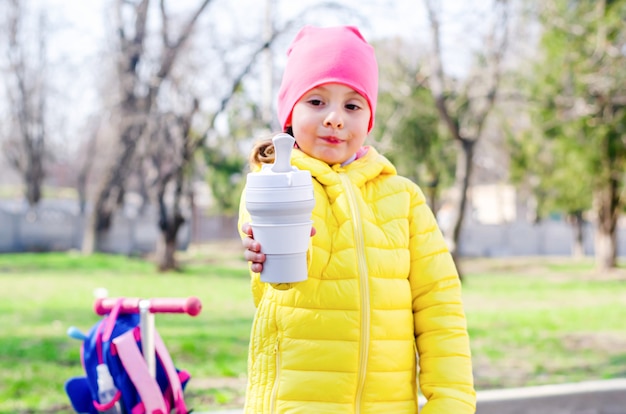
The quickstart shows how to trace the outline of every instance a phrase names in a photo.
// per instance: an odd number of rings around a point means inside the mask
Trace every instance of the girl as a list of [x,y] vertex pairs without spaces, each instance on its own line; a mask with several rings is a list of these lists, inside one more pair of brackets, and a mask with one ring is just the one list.
[[[414,414],[418,412],[417,383],[426,399],[422,414],[468,414],[476,412],[469,343],[457,271],[439,229],[420,189],[408,179],[398,176],[393,165],[365,141],[374,124],[378,84],[378,69],[374,51],[354,26],[323,28],[306,26],[297,35],[288,52],[288,58],[278,97],[278,117],[284,130],[294,136],[297,145],[292,154],[292,165],[312,173],[316,204],[312,216],[314,226],[307,281],[286,285],[268,285],[258,279],[265,259],[262,246],[254,240],[243,199],[240,211],[240,227],[246,259],[250,262],[253,296],[257,308],[251,336],[245,413],[266,414],[281,413],[342,414]],[[271,162],[271,144],[265,141],[256,146],[251,157],[253,168],[259,168],[259,161]]]

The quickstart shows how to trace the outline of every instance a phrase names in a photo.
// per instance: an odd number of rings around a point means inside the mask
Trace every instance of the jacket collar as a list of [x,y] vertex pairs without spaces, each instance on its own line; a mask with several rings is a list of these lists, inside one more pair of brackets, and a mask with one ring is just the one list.
[[309,170],[314,178],[324,185],[329,186],[340,182],[339,174],[343,173],[347,174],[352,182],[358,187],[360,187],[369,181],[381,175],[397,175],[396,169],[389,160],[379,153],[373,147],[369,147],[367,153],[362,157],[342,167],[340,164],[330,166],[322,161],[309,156],[296,148],[292,153],[292,164],[300,169]]

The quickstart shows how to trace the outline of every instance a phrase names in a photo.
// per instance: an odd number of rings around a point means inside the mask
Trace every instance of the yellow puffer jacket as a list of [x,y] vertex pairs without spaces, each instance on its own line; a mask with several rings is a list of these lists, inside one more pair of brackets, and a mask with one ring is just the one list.
[[[291,286],[273,286],[260,282],[259,275],[252,272],[252,290],[257,309],[252,329],[249,356],[249,373],[245,413],[264,414],[282,413],[297,414],[417,414],[417,370],[421,390],[427,401],[421,412],[425,414],[468,414],[476,412],[469,344],[458,276],[441,234],[420,190],[414,183],[397,175],[394,166],[371,147],[365,156],[345,166],[330,166],[297,150],[292,153],[292,165],[311,171],[314,178],[315,205],[313,218],[316,234],[312,239],[308,280]],[[240,223],[250,221],[242,200]]]

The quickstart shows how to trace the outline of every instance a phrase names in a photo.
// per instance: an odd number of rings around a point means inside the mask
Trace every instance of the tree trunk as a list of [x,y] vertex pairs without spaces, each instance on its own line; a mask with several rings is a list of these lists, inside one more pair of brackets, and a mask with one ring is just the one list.
[[585,254],[584,249],[584,234],[583,230],[584,226],[584,222],[583,218],[582,211],[577,211],[570,214],[569,219],[572,229],[573,233],[573,237],[572,256],[577,259],[583,258]]
[[619,182],[615,179],[610,179],[609,184],[604,188],[598,189],[594,195],[597,207],[597,222],[595,238],[595,251],[596,271],[603,272],[615,268],[617,263],[616,259],[617,253],[617,239],[616,235],[618,214],[620,205],[619,200]]
[[431,173],[427,176],[425,188],[426,197],[430,207],[434,214],[436,214],[440,207],[438,198],[439,194],[439,182],[440,182],[438,173]]
[[434,214],[436,214],[438,207],[437,188],[438,187],[434,186],[427,185],[425,189],[426,191],[427,201],[430,207]]
[[158,267],[159,271],[165,272],[175,270],[179,270],[178,264],[176,258],[176,254],[177,246],[176,239],[172,240],[167,236],[166,232],[161,232],[160,236],[158,241],[157,252]]
[[595,256],[596,270],[599,272],[605,272],[616,267],[616,239],[615,235],[605,231],[602,226],[598,226],[595,237]]
[[87,224],[82,250],[84,254],[91,254],[99,250],[98,240],[110,230],[113,215],[119,205],[123,204],[125,179],[128,175],[138,142],[146,126],[146,115],[135,112],[136,116],[125,114],[121,115],[128,120],[122,131],[119,146],[118,155],[112,159],[113,165],[107,169],[102,179],[90,217]]
[[38,204],[41,198],[42,194],[41,190],[44,177],[44,171],[42,163],[43,155],[43,138],[34,145],[41,146],[41,149],[34,152],[30,151],[27,155],[29,159],[27,169],[25,173],[26,197],[29,205],[34,206]]
[[179,270],[178,264],[176,260],[177,240],[178,231],[185,222],[185,221],[176,204],[173,208],[173,213],[169,215],[167,207],[163,199],[164,193],[161,193],[159,203],[159,215],[160,213],[159,226],[160,230],[159,243],[157,250],[157,258],[159,271],[164,271]]
[[[455,181],[456,199],[454,203],[455,216],[455,220],[453,228],[451,252],[458,268],[459,251],[458,247],[462,228],[464,220],[467,203],[467,195],[471,177],[474,147],[476,141],[465,138],[461,138],[455,141],[461,148],[457,153],[457,166],[455,176]],[[459,275],[462,280],[462,272],[459,267]]]

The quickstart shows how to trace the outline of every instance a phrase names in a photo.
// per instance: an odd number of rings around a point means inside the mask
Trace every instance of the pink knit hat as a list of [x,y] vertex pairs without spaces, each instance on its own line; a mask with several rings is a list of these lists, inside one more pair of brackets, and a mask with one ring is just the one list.
[[350,26],[345,26],[322,28],[310,26],[305,26],[298,32],[287,53],[288,57],[278,96],[278,118],[284,131],[290,119],[293,108],[300,98],[311,89],[326,83],[340,83],[352,88],[366,98],[371,110],[368,132],[373,128],[378,90],[378,68],[374,50],[367,42],[356,27]]

